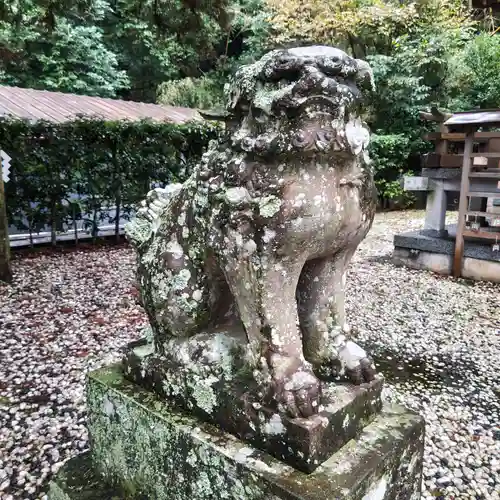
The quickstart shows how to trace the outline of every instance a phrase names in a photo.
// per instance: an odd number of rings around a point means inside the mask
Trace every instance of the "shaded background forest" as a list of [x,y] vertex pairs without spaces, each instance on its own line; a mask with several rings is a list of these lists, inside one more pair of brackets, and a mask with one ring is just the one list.
[[253,61],[268,50],[284,44],[315,43],[337,45],[356,57],[368,60],[373,68],[378,90],[369,99],[367,119],[373,133],[371,150],[379,193],[382,199],[401,198],[400,176],[418,169],[418,156],[431,146],[421,139],[429,125],[419,119],[419,111],[434,106],[453,111],[500,106],[500,39],[496,34],[496,20],[488,10],[472,11],[468,3],[457,0],[423,0],[416,2],[392,0],[37,0],[9,0],[0,2],[0,84],[105,97],[110,97],[207,109],[221,105],[223,84],[238,65]]

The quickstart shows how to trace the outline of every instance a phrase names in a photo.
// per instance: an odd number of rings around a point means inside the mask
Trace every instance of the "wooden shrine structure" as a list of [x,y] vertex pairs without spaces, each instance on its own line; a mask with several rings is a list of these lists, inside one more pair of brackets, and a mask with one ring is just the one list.
[[[433,141],[435,145],[434,152],[423,156],[421,177],[405,177],[405,191],[427,191],[426,216],[424,230],[396,235],[394,239],[395,248],[394,257],[396,261],[409,266],[453,275],[500,282],[500,109],[448,114],[434,110],[430,113],[421,113],[421,118],[439,123],[439,131],[427,135],[426,139]],[[447,195],[451,192],[458,193],[459,201],[458,220],[456,226],[446,226]]]

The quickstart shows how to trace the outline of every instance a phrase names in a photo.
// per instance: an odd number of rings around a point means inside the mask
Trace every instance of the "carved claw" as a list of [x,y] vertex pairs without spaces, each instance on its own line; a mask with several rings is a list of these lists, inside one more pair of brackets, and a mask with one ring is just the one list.
[[295,418],[301,417],[307,418],[317,413],[318,411],[321,393],[321,387],[319,381],[307,367],[303,367],[287,377],[274,376],[274,398],[277,403],[279,409],[286,412],[290,417]]
[[359,366],[351,370],[346,368],[346,373],[354,384],[358,385],[372,381],[376,377],[376,372],[374,364],[372,358],[366,357],[360,360]]
[[347,374],[353,383],[357,385],[371,381],[375,378],[376,372],[375,366],[373,362],[369,357],[364,349],[354,342],[346,339],[344,335],[338,335],[335,341],[337,346],[339,359]]

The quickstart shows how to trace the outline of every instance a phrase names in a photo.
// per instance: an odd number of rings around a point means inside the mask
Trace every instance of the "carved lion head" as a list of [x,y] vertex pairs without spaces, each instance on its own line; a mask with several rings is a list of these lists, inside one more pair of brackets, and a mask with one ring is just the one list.
[[227,101],[227,126],[231,137],[232,147],[258,155],[281,154],[290,152],[341,153],[357,156],[368,145],[369,132],[359,117],[363,89],[373,88],[373,79],[370,67],[366,62],[354,59],[341,50],[326,46],[311,46],[298,48],[274,50],[253,64],[240,68],[226,88]]

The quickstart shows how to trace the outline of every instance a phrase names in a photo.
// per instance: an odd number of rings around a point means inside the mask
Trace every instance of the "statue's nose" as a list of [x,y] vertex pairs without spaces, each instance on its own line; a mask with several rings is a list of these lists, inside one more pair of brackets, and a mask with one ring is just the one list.
[[294,87],[294,93],[299,94],[316,90],[319,90],[327,84],[327,78],[317,67],[313,66],[305,66],[302,71],[301,77],[297,83]]

